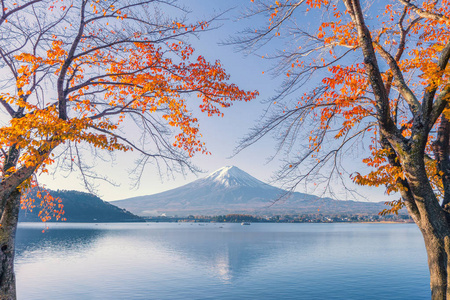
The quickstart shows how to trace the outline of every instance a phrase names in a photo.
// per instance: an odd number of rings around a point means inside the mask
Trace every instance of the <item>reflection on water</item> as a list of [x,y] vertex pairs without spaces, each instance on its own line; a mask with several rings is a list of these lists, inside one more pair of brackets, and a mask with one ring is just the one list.
[[20,227],[16,242],[16,256],[21,259],[29,258],[32,260],[36,252],[50,252],[54,255],[66,257],[79,254],[86,253],[90,248],[94,248],[97,240],[106,234],[101,230],[89,229],[79,230],[81,229],[68,228],[61,230],[45,230],[45,226],[33,224],[30,223]]
[[414,225],[398,224],[253,224],[247,227],[236,224],[191,224],[161,223],[133,224],[51,224],[46,232],[42,233],[42,224],[20,224],[17,237],[16,273],[19,299],[268,299],[423,299],[429,297],[426,257],[420,233]]
[[240,231],[241,228],[234,224],[227,224],[231,228],[218,230],[211,224],[211,230],[194,228],[188,228],[189,232],[182,230],[165,231],[162,235],[154,234],[147,236],[149,242],[162,252],[178,256],[180,260],[187,262],[195,266],[199,266],[210,270],[212,275],[226,282],[249,276],[251,272],[262,264],[268,263],[280,256],[284,256],[284,254],[288,249],[282,241],[288,238],[285,233],[275,232],[258,232]]

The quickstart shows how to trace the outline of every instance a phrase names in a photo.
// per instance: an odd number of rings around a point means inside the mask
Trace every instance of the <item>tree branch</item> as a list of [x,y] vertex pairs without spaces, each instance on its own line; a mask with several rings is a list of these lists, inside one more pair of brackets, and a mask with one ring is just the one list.
[[[430,85],[426,88],[423,101],[424,111],[429,117],[428,127],[430,131],[440,115],[447,104],[448,96],[446,96],[449,85],[447,84],[446,86],[433,104],[433,100],[437,91],[437,87],[434,87]],[[442,51],[438,61],[438,66],[442,72],[446,68],[450,59],[450,43],[449,41]],[[442,93],[444,95],[441,97]]]
[[399,2],[409,8],[413,11],[418,15],[423,18],[429,19],[437,21],[442,21],[448,23],[446,24],[450,24],[450,20],[447,16],[437,13],[430,12],[418,7],[412,3],[408,0],[398,0]]
[[390,109],[389,100],[378,65],[377,59],[373,45],[373,41],[369,30],[365,24],[361,7],[358,0],[343,0],[357,29],[358,33],[360,46],[364,56],[365,69],[372,87],[375,99],[375,105],[377,112],[377,117],[381,130],[390,140],[395,141],[396,147],[404,147],[404,138],[396,127],[390,115]]
[[406,83],[404,79],[403,74],[398,65],[396,61],[389,52],[387,52],[379,43],[375,42],[374,43],[379,51],[381,56],[386,60],[390,67],[393,73],[394,78],[394,82],[400,93],[406,101],[410,107],[411,111],[415,117],[419,115],[421,106],[420,103],[413,92],[411,90]]

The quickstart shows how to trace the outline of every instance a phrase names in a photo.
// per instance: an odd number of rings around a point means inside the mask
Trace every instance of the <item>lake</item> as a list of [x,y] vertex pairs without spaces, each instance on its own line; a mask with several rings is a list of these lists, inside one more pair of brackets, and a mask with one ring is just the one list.
[[354,223],[294,224],[256,223],[250,225],[210,223],[109,223],[97,224],[51,223],[43,234],[44,223],[21,223],[17,232],[16,272],[18,296],[21,300],[58,299],[269,299],[430,299],[429,278],[426,254],[421,235],[415,224],[358,224]]

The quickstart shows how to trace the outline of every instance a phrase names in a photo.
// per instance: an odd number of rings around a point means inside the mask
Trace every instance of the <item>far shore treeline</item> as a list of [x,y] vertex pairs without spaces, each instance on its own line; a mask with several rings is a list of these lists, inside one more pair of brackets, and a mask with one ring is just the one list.
[[150,222],[206,222],[229,223],[251,222],[254,223],[323,223],[346,222],[372,222],[376,223],[389,222],[395,222],[408,223],[412,222],[411,218],[406,214],[392,215],[387,215],[383,216],[371,214],[342,214],[336,215],[314,214],[290,215],[262,216],[256,216],[245,214],[226,214],[228,215],[208,216],[197,216],[191,215],[187,217],[169,216],[162,216],[144,217],[145,221]]

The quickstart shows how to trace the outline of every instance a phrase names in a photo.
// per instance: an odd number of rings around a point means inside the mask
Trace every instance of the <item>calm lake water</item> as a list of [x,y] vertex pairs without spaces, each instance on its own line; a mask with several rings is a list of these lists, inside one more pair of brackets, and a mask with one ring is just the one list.
[[175,223],[113,224],[79,224],[67,223],[51,224],[46,232],[42,234],[43,223],[22,223],[19,227],[17,237],[16,272],[19,299],[177,299],[410,299],[429,299],[429,276],[426,261],[426,254],[421,234],[414,224],[255,224],[248,226],[237,224],[179,224]]

